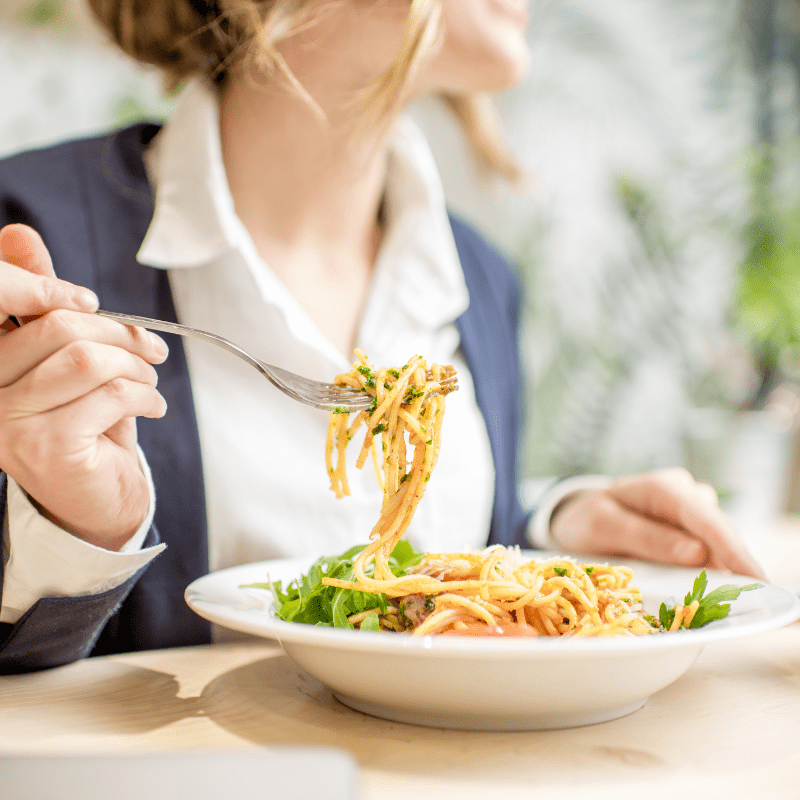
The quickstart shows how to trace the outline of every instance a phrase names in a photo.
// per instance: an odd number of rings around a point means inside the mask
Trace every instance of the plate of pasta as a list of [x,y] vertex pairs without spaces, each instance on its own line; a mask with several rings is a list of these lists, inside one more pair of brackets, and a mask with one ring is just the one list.
[[342,703],[365,713],[407,723],[464,729],[523,730],[571,727],[610,720],[637,710],[650,696],[682,676],[708,643],[774,629],[800,618],[800,599],[780,587],[755,584],[742,577],[638,564],[587,560],[499,546],[454,553],[417,553],[403,536],[432,476],[440,448],[445,399],[458,388],[454,370],[413,357],[402,367],[375,369],[360,350],[351,372],[336,377],[335,385],[361,390],[372,397],[369,407],[352,418],[347,407],[332,406],[325,449],[326,471],[337,497],[348,496],[345,451],[352,440],[362,441],[355,467],[371,462],[384,497],[380,515],[365,544],[329,557],[274,560],[217,571],[195,581],[186,589],[186,601],[200,616],[235,630],[277,640],[299,667],[325,684]]
[[[490,730],[532,730],[570,727],[607,721],[637,711],[650,696],[682,677],[706,646],[723,640],[753,635],[786,625],[800,617],[800,600],[785,589],[770,585],[739,595],[727,616],[699,628],[641,635],[573,636],[457,636],[349,629],[281,620],[276,614],[278,604],[270,589],[249,587],[267,579],[286,585],[308,573],[315,559],[305,558],[267,561],[224,570],[202,577],[187,588],[187,602],[200,616],[238,631],[277,640],[300,668],[326,685],[341,702],[359,711],[395,721],[436,727]],[[630,562],[644,608],[657,615],[660,604],[690,591],[697,578],[696,571]],[[748,584],[751,579],[708,571],[708,588]],[[561,555],[523,552],[522,556],[578,567],[582,559],[564,559]]]

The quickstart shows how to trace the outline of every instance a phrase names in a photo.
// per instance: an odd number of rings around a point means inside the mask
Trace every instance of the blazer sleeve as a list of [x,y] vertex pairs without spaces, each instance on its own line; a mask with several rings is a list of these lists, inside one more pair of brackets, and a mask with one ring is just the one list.
[[[27,672],[63,665],[87,656],[108,621],[148,567],[148,563],[120,586],[96,595],[72,597],[49,597],[40,599],[14,624],[0,624],[0,674]],[[0,472],[0,520],[5,513],[7,498],[7,476]],[[160,541],[157,530],[151,525],[143,546],[157,545]],[[0,538],[0,564],[5,564],[6,556]],[[2,591],[2,572],[0,572],[0,594]]]

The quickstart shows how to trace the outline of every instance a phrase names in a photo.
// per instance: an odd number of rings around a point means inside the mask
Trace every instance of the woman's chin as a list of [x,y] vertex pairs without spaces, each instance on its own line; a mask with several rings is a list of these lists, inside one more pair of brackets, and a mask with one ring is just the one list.
[[500,50],[499,48],[493,51],[490,56],[475,56],[472,60],[464,58],[447,65],[445,69],[435,70],[429,77],[427,90],[455,94],[468,94],[478,92],[500,92],[511,88],[525,79],[529,71],[531,58],[527,43],[523,41],[518,45],[510,45]]

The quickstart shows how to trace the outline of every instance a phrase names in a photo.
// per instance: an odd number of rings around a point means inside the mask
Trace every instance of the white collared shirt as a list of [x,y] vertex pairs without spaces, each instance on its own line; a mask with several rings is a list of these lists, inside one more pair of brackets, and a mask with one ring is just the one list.
[[[251,367],[225,351],[192,339],[184,339],[199,429],[206,492],[211,570],[279,556],[337,553],[366,540],[379,514],[381,495],[369,461],[363,471],[354,469],[357,446],[351,449],[348,472],[352,495],[338,501],[330,490],[323,459],[328,415],[286,398]],[[494,467],[485,423],[476,402],[472,380],[461,355],[455,319],[468,307],[469,299],[446,210],[445,199],[433,158],[420,131],[406,118],[397,125],[390,152],[386,189],[387,226],[356,340],[376,366],[400,366],[413,354],[457,367],[460,391],[448,401],[440,460],[407,535],[417,547],[435,551],[480,547],[486,543],[494,497]],[[217,96],[203,84],[190,83],[148,155],[148,171],[156,191],[154,217],[137,257],[143,269],[167,269],[180,322],[226,336],[263,360],[322,381],[351,368],[348,360],[333,346],[260,256],[235,210],[221,158]],[[111,553],[76,540],[40,516],[10,479],[5,551],[12,556],[6,566],[0,621],[13,622],[40,596],[89,594],[123,582],[159,549],[140,550],[154,508],[135,538],[119,553]],[[65,553],[77,550],[84,555],[68,582],[63,579]]]

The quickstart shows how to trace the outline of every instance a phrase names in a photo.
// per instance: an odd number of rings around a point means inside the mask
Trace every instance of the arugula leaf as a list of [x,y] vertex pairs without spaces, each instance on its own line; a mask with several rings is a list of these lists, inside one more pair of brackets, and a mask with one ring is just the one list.
[[[350,599],[346,593],[348,590],[336,588],[336,594],[332,604],[332,622],[334,627],[345,628],[352,628],[353,626],[347,618],[350,603],[346,602]],[[351,610],[356,613],[358,609],[354,606]],[[352,571],[351,577],[346,579],[352,580]]]
[[[290,582],[284,590],[281,581],[248,584],[249,587],[267,589],[271,591],[275,600],[276,616],[285,621],[345,628],[353,628],[348,618],[354,614],[376,608],[382,613],[386,613],[389,604],[386,595],[372,593],[326,585],[322,583],[323,576],[351,582],[354,578],[353,561],[367,545],[358,545],[337,556],[320,558],[314,563],[306,574]],[[395,547],[389,559],[389,566],[394,575],[401,576],[423,559],[424,554],[417,552],[407,541],[402,540]],[[368,615],[360,627],[364,629],[379,629],[378,613]]]
[[377,613],[369,613],[360,624],[360,630],[367,631],[379,631],[380,629],[379,618]]

